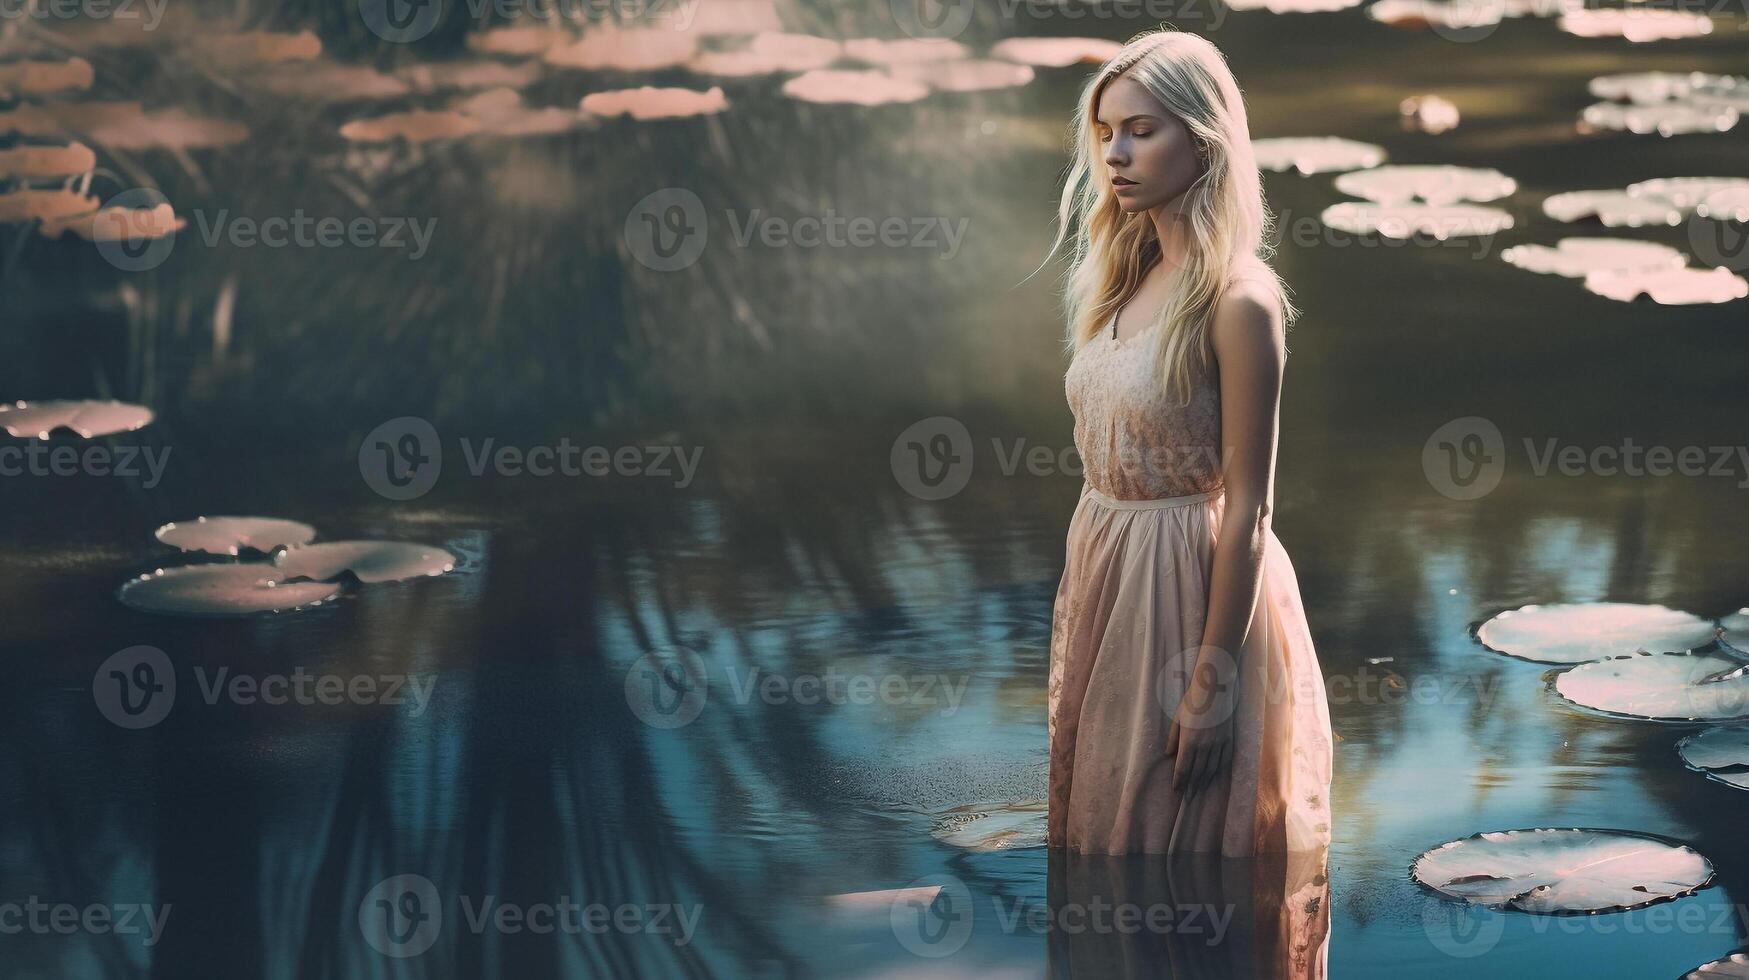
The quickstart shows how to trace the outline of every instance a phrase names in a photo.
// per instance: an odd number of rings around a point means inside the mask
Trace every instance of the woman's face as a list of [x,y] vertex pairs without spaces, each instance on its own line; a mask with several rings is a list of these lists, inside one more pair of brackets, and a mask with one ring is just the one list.
[[1176,201],[1198,178],[1202,170],[1189,129],[1137,81],[1124,74],[1107,85],[1098,99],[1095,129],[1107,168],[1106,179],[1111,183],[1121,209],[1130,214],[1145,211]]

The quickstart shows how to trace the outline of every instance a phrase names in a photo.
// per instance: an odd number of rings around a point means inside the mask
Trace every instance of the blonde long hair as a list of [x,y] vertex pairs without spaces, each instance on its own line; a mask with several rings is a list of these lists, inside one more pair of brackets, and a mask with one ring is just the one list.
[[1149,347],[1166,390],[1184,404],[1197,373],[1209,371],[1213,358],[1209,335],[1213,311],[1228,282],[1240,276],[1257,281],[1276,296],[1289,323],[1297,314],[1284,285],[1266,261],[1271,251],[1265,240],[1274,221],[1264,201],[1241,93],[1221,52],[1205,38],[1171,28],[1137,34],[1085,84],[1072,125],[1073,159],[1059,204],[1059,227],[1046,261],[1055,253],[1071,226],[1077,228],[1073,261],[1066,276],[1067,348],[1071,353],[1096,337],[1115,312],[1136,293],[1147,270],[1162,257],[1156,226],[1148,213],[1125,214],[1104,175],[1104,156],[1095,131],[1098,101],[1106,86],[1127,72],[1185,124],[1193,138],[1207,145],[1206,168],[1182,199],[1190,240],[1177,280],[1153,327]]

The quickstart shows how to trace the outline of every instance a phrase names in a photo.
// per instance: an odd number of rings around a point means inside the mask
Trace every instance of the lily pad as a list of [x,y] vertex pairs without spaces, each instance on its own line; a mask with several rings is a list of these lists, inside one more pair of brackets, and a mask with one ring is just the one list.
[[315,60],[322,54],[322,43],[313,31],[306,30],[296,33],[259,32],[216,33],[197,35],[187,43],[206,60],[234,67]]
[[1689,258],[1683,253],[1664,244],[1628,239],[1600,237],[1572,237],[1561,240],[1553,247],[1531,244],[1508,247],[1502,253],[1502,259],[1515,266],[1534,272],[1576,278],[1597,271],[1611,270],[1620,271],[1677,269],[1686,267]]
[[1741,661],[1718,655],[1660,653],[1641,653],[1582,664],[1556,676],[1555,691],[1568,702],[1617,717],[1655,721],[1733,721],[1749,718],[1749,674],[1743,673]]
[[1293,170],[1305,175],[1327,172],[1349,171],[1379,166],[1386,158],[1386,151],[1378,145],[1335,137],[1281,137],[1254,140],[1253,147],[1257,163],[1260,168],[1278,172]]
[[1623,190],[1588,190],[1559,193],[1546,198],[1542,205],[1544,213],[1557,221],[1572,222],[1594,217],[1607,227],[1675,226],[1682,222],[1684,211],[1662,199],[1632,195]]
[[1665,201],[1685,212],[1692,211],[1720,191],[1749,189],[1749,178],[1739,177],[1674,177],[1649,179],[1628,185],[1626,192],[1632,196]]
[[1083,37],[1019,37],[1004,39],[993,45],[990,51],[991,56],[1037,67],[1067,67],[1078,63],[1102,64],[1116,55],[1122,48],[1121,43],[1107,39]]
[[357,142],[392,142],[398,140],[415,143],[463,137],[482,130],[482,125],[476,118],[455,110],[411,110],[368,119],[356,120],[343,124],[338,132],[345,139]]
[[856,38],[844,42],[844,53],[848,58],[876,65],[887,65],[968,58],[970,51],[966,46],[955,41],[935,38],[904,38],[900,39]]
[[1375,233],[1390,239],[1408,239],[1419,233],[1443,240],[1453,237],[1489,235],[1513,227],[1514,221],[1510,214],[1498,208],[1475,205],[1380,204],[1368,202],[1344,202],[1325,208],[1320,219],[1330,227],[1356,234]]
[[1432,134],[1442,133],[1458,126],[1462,116],[1455,104],[1441,96],[1434,94],[1425,94],[1405,98],[1399,104],[1399,115],[1404,127]]
[[1417,199],[1433,205],[1444,205],[1462,202],[1487,202],[1511,195],[1517,188],[1516,181],[1497,170],[1445,165],[1387,165],[1343,174],[1335,179],[1336,190],[1383,204],[1406,204]]
[[1594,216],[1609,227],[1676,226],[1712,196],[1721,192],[1749,189],[1749,178],[1729,177],[1674,177],[1640,181],[1620,190],[1590,190],[1560,193],[1545,199],[1542,206],[1545,214],[1559,221],[1571,222]]
[[1623,302],[1631,302],[1643,294],[1659,305],[1716,304],[1749,297],[1749,282],[1726,267],[1672,269],[1653,271],[1637,270],[1592,272],[1585,277],[1586,289],[1601,296]]
[[1251,10],[1262,9],[1276,14],[1333,12],[1359,6],[1363,0],[1223,0],[1231,10]]
[[553,107],[531,108],[525,105],[521,95],[513,88],[504,87],[487,90],[458,101],[452,108],[480,123],[478,134],[509,137],[540,135],[563,132],[584,125],[588,119],[577,111]]
[[1679,755],[1689,768],[1705,774],[1711,779],[1735,788],[1749,790],[1749,727],[1739,726],[1709,728],[1679,740],[1676,747]]
[[1743,656],[1749,656],[1749,608],[1744,608],[1720,620],[1723,631],[1720,636],[1720,644]]
[[645,86],[633,89],[589,93],[582,98],[580,108],[583,113],[596,116],[613,116],[625,114],[639,120],[704,115],[725,111],[728,106],[722,87],[714,86],[706,91],[681,88],[662,88]]
[[89,89],[94,81],[93,66],[85,59],[76,57],[65,61],[20,60],[0,65],[0,97],[9,98]]
[[447,61],[414,63],[398,69],[395,75],[418,92],[489,89],[502,87],[521,88],[531,85],[542,76],[541,63],[508,64],[500,61],[458,59]]
[[1714,75],[1698,72],[1677,72],[1649,71],[1607,75],[1594,78],[1588,83],[1588,92],[1599,98],[1626,101],[1638,104],[1650,104],[1685,99],[1699,91],[1723,91],[1735,87],[1740,80],[1732,76]]
[[682,66],[698,53],[698,35],[694,32],[642,26],[623,29],[608,21],[598,25],[592,25],[575,43],[550,48],[545,52],[544,61],[552,66],[588,70],[647,71]]
[[349,540],[294,547],[278,554],[272,564],[286,579],[307,579],[323,583],[350,571],[362,583],[380,583],[442,574],[455,568],[455,557],[445,550],[424,544],[385,541]]
[[1658,653],[1683,652],[1708,645],[1716,638],[1716,629],[1710,621],[1659,605],[1602,602],[1598,603],[1531,605],[1501,613],[1480,626],[1477,638],[1491,650],[1542,663],[1575,664],[1642,651]]
[[1696,891],[1712,879],[1713,864],[1690,847],[1647,835],[1613,830],[1539,828],[1482,833],[1443,844],[1419,855],[1410,869],[1414,879],[1442,894],[1478,905],[1544,914],[1591,913],[1631,909]]
[[47,438],[54,429],[67,428],[85,439],[136,430],[150,423],[154,416],[152,410],[143,406],[113,401],[48,400],[0,405],[0,426],[13,436]]
[[147,111],[139,102],[90,101],[49,105],[25,103],[9,111],[0,111],[0,131],[12,130],[27,136],[50,137],[78,136],[114,151],[153,148],[185,149],[224,146],[240,142],[248,138],[248,129],[239,123],[197,116],[175,107]]
[[699,52],[685,67],[696,74],[730,77],[744,77],[785,72],[799,72],[825,67],[843,55],[841,42],[809,35],[775,32],[765,32],[752,36],[743,47]]
[[87,173],[96,167],[95,153],[82,143],[73,142],[66,145],[23,145],[0,150],[0,178],[38,178],[61,177]]
[[1624,105],[1604,101],[1585,108],[1580,117],[1583,124],[1591,128],[1630,132],[1643,135],[1655,133],[1665,137],[1683,134],[1729,132],[1739,121],[1739,110],[1727,105],[1674,102],[1645,105]]
[[542,26],[504,26],[469,33],[465,43],[469,49],[488,54],[518,56],[533,56],[542,55],[547,51],[575,40],[574,35],[550,25]]
[[1368,16],[1375,20],[1395,27],[1464,30],[1485,28],[1497,24],[1510,13],[1506,4],[1483,4],[1471,2],[1452,2],[1448,0],[1379,0],[1367,9]]
[[1729,220],[1741,223],[1749,223],[1749,186],[1740,188],[1726,188],[1715,191],[1702,200],[1695,208],[1695,213],[1701,217],[1721,221]]
[[1727,956],[1701,965],[1684,976],[1683,980],[1749,980],[1749,952],[1736,952]]
[[1702,36],[1712,33],[1712,21],[1706,14],[1651,8],[1581,8],[1569,10],[1558,18],[1557,25],[1560,30],[1582,37],[1620,37],[1635,43]]
[[968,850],[981,852],[1045,846],[1047,827],[1047,802],[1042,800],[1015,802],[966,804],[947,810],[937,816],[931,835],[938,841]]
[[914,102],[929,95],[928,86],[919,81],[897,78],[887,72],[875,70],[844,70],[822,69],[808,72],[784,81],[782,94],[802,101],[821,103],[849,103],[867,105]]
[[107,207],[89,213],[46,220],[39,228],[39,233],[46,238],[56,238],[68,230],[90,242],[136,242],[161,238],[174,234],[186,227],[187,220],[177,215],[169,202],[161,202],[151,207],[137,208],[122,205]]
[[1034,79],[1034,71],[1031,67],[1004,60],[980,59],[958,59],[942,61],[907,62],[891,66],[889,70],[895,77],[920,81],[939,91],[967,92],[1024,86]]
[[117,593],[121,603],[143,612],[196,616],[240,616],[283,611],[320,603],[339,593],[341,586],[332,582],[283,582],[283,575],[266,563],[230,563],[186,566],[156,570],[125,583]]
[[291,547],[306,544],[316,537],[316,529],[300,522],[273,518],[228,516],[202,517],[189,521],[166,523],[153,533],[160,542],[184,551],[236,556],[244,549],[267,553],[278,547]]
[[33,190],[26,189],[0,195],[0,223],[43,221],[47,222],[94,212],[99,206],[98,199],[76,191],[61,189]]

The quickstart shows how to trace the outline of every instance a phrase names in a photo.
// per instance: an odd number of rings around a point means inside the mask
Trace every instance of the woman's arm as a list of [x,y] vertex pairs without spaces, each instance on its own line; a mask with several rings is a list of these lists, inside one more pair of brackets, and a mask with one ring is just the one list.
[[1239,655],[1248,634],[1260,588],[1263,558],[1270,526],[1280,390],[1285,358],[1284,328],[1280,307],[1270,292],[1238,282],[1218,302],[1211,326],[1211,339],[1218,365],[1221,396],[1221,423],[1225,501],[1209,582],[1209,605],[1195,666],[1168,737],[1168,754],[1176,753],[1175,786],[1195,792],[1208,785],[1230,763]]

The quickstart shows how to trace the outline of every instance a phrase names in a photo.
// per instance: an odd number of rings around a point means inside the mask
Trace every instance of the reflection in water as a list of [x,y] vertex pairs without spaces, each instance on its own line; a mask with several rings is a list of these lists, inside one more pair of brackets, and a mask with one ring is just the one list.
[[1267,854],[1251,858],[1224,858],[1217,853],[1164,856],[1083,855],[1052,849],[1049,860],[1049,909],[1053,925],[1049,943],[1049,976],[1056,978],[1184,978],[1188,980],[1319,980],[1325,977],[1330,919],[1327,851]]
[[[152,406],[159,421],[116,442],[173,452],[162,481],[8,476],[0,487],[0,900],[171,906],[160,943],[108,932],[0,934],[8,975],[107,978],[990,976],[1318,976],[1493,975],[1677,975],[1749,938],[1740,915],[1711,916],[1701,932],[1605,932],[1620,916],[1592,916],[1574,933],[1506,917],[1496,945],[1460,963],[1432,942],[1407,862],[1430,846],[1489,828],[1610,825],[1682,838],[1717,863],[1718,882],[1673,906],[1729,904],[1745,884],[1741,793],[1681,768],[1672,746],[1689,728],[1590,718],[1562,706],[1539,666],[1482,651],[1471,625],[1527,602],[1656,602],[1710,617],[1743,607],[1742,491],[1732,480],[1537,476],[1524,443],[1734,445],[1742,441],[1741,306],[1678,308],[1615,303],[1516,268],[1469,240],[1428,248],[1325,233],[1316,216],[1338,199],[1327,176],[1268,175],[1284,234],[1278,264],[1308,314],[1290,335],[1275,525],[1296,562],[1338,733],[1328,881],[1306,866],[1069,861],[1036,847],[972,850],[932,834],[945,816],[1037,799],[1043,789],[1045,649],[1065,530],[1077,492],[1049,275],[1023,281],[1048,244],[1047,214],[1065,109],[1085,68],[1039,67],[1032,84],[856,110],[783,98],[777,79],[724,80],[728,110],[703,117],[459,143],[348,145],[346,122],[457,101],[479,86],[515,85],[529,116],[633,83],[524,61],[455,62],[412,45],[387,46],[375,63],[335,41],[332,57],[376,66],[318,94],[264,71],[259,85],[191,71],[162,79],[144,50],[106,53],[84,111],[8,110],[55,127],[138,99],[123,128],[151,145],[101,159],[133,186],[158,186],[191,221],[162,267],[123,276],[84,242],[19,238],[0,274],[0,398],[119,398]],[[1523,197],[1697,171],[1687,139],[1575,143],[1572,113],[1593,74],[1636,67],[1623,48],[1551,44],[1537,24],[1503,23],[1523,48],[1372,30],[1360,13],[1280,17],[1234,11],[1217,37],[1246,86],[1255,134],[1335,133],[1383,146],[1394,160],[1496,168],[1518,180],[1513,244],[1569,236]],[[438,580],[383,584],[308,612],[238,621],[175,620],[126,610],[113,595],[123,580],[177,560],[150,530],[203,513],[280,515],[343,538],[429,541],[464,559]],[[699,482],[472,477],[454,440],[553,441],[702,446]],[[826,897],[898,890],[939,873],[962,881],[979,911],[965,948],[939,961],[906,950],[885,912],[835,919]],[[701,910],[691,940],[633,930],[551,935],[467,927],[485,898],[523,908],[571,901]],[[1066,908],[1096,899],[1233,909],[1221,943],[1185,932],[1096,934],[1019,929],[992,910]],[[444,476],[426,499],[390,504],[359,479],[359,434],[409,413],[431,420],[448,449]],[[221,214],[237,219],[379,216],[436,224],[429,248],[232,248]],[[758,221],[835,217],[934,218],[968,230],[957,248],[808,249],[734,237]],[[1446,500],[1420,471],[1427,435],[1452,419],[1482,413],[1501,427],[1509,456],[1500,489],[1480,501]],[[430,703],[270,704],[202,693],[220,668],[238,674],[432,679]],[[977,448],[970,484],[948,501],[907,496],[887,466],[895,433],[936,414],[963,420]],[[91,675],[114,652],[146,643],[175,663],[179,697],[164,722],[139,732],[114,727],[93,707]],[[660,273],[628,257],[624,230],[639,199],[678,186],[705,204],[710,244],[692,267]],[[669,730],[645,724],[625,691],[642,656],[703,659],[712,695],[695,721]],[[419,955],[388,956],[359,919],[381,882],[405,874],[428,880],[441,931]],[[951,683],[868,704],[761,698],[757,684],[833,673]],[[1396,99],[1435,87],[1463,108],[1465,124],[1436,138],[1395,128]],[[796,25],[867,35],[856,11],[795,3]],[[1706,172],[1749,173],[1749,142],[1706,142]],[[1740,71],[1740,52],[1695,43],[1671,67]],[[1635,235],[1689,251],[1685,229],[1659,226]]]

